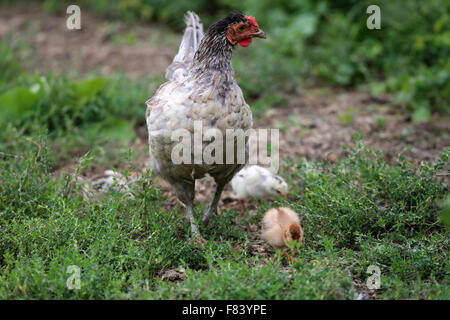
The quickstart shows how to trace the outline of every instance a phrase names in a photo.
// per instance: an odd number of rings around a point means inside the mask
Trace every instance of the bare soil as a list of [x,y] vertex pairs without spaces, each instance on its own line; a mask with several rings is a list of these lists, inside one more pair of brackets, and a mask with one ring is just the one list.
[[[164,38],[166,34],[172,35],[174,34],[161,25],[127,25],[126,23],[103,19],[94,16],[89,12],[82,10],[81,15],[81,30],[69,30],[66,26],[66,20],[68,16],[65,12],[58,14],[48,14],[42,11],[38,6],[30,4],[26,6],[10,7],[0,10],[0,37],[10,37],[19,46],[22,41],[33,51],[24,53],[25,64],[27,68],[43,72],[66,73],[75,73],[82,74],[92,71],[99,71],[107,74],[113,72],[124,72],[130,77],[134,78],[144,75],[150,76],[162,74],[176,52],[177,45],[169,35],[167,42]],[[166,42],[160,46],[159,42]]]

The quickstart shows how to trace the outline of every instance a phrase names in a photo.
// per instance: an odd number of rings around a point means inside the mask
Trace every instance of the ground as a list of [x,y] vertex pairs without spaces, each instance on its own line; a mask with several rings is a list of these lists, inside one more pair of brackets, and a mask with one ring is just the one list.
[[[347,154],[343,146],[355,146],[354,134],[362,133],[364,143],[374,149],[382,150],[389,163],[395,163],[398,153],[403,151],[406,158],[412,160],[417,166],[424,160],[435,163],[439,154],[450,145],[450,122],[436,114],[432,122],[424,124],[413,123],[409,113],[395,103],[393,96],[387,95],[375,98],[367,91],[361,90],[315,86],[301,90],[301,94],[287,97],[285,105],[272,109],[261,109],[254,112],[255,128],[280,128],[280,156],[283,175],[290,175],[295,169],[288,165],[286,159],[304,159],[336,163]],[[0,38],[13,31],[14,39],[22,41],[33,50],[22,54],[26,68],[39,72],[52,72],[77,77],[81,77],[94,71],[109,74],[120,72],[133,79],[162,75],[176,52],[181,35],[159,25],[128,25],[122,22],[109,21],[83,11],[83,28],[81,32],[68,31],[65,27],[65,15],[48,14],[33,6],[12,8],[13,12],[0,12]],[[260,228],[257,221],[240,225],[241,217],[237,215],[231,220],[237,228],[247,231],[251,245],[251,255],[266,257],[274,252],[259,237]],[[144,120],[134,127],[139,141],[132,146],[140,154],[135,163],[137,175],[148,166],[147,151],[147,133]],[[204,179],[196,184],[196,204],[206,204],[212,196],[213,182],[209,179]],[[178,268],[161,269],[158,274],[163,280],[178,281],[185,279],[186,273]],[[221,211],[238,210],[238,203],[229,187],[224,193],[220,206]],[[181,206],[171,191],[163,182],[158,182],[164,186],[164,208],[170,212]],[[82,172],[82,179],[94,181],[98,175],[111,167],[106,163],[96,166],[94,171]],[[359,279],[353,282],[359,289],[360,298],[376,298],[376,293],[366,289]],[[249,201],[247,214],[254,217],[261,209],[257,204]],[[74,168],[76,160],[64,163],[58,170]],[[144,101],[135,101],[142,106],[142,117],[145,111]],[[269,201],[262,208],[267,208],[273,203]],[[296,200],[296,195],[290,194],[289,199]],[[237,245],[237,250],[244,250]],[[268,263],[263,259],[262,264]],[[150,87],[149,92],[155,89]]]

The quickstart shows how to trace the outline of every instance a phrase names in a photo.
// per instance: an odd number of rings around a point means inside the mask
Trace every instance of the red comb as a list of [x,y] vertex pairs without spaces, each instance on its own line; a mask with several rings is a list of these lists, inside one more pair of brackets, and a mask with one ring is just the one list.
[[259,29],[259,27],[257,23],[255,18],[252,16],[246,16],[246,17],[250,22],[252,25],[254,27],[258,29]]

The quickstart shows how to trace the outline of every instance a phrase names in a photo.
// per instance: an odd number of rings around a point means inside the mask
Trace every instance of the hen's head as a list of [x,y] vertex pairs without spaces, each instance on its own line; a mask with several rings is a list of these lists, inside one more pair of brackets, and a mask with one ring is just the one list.
[[225,34],[227,39],[230,44],[235,45],[238,43],[242,46],[246,47],[250,45],[253,37],[266,38],[265,34],[259,27],[257,23],[255,18],[251,16],[245,16],[242,12],[236,11],[230,14],[225,18],[213,24],[209,29],[210,30],[218,34]]

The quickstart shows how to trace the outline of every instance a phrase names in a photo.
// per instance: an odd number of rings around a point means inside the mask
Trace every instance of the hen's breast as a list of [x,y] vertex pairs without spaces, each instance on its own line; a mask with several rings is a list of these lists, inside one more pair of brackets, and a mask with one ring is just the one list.
[[[214,84],[215,79],[207,78],[190,81],[186,80],[170,82],[163,85],[149,102],[146,117],[148,128],[151,164],[156,171],[163,175],[165,170],[173,166],[171,158],[172,150],[179,140],[172,141],[172,135],[177,134],[190,135],[191,140],[194,136],[194,129],[201,127],[201,134],[210,129],[218,129],[222,135],[224,144],[224,159],[225,157],[225,140],[227,129],[241,129],[245,131],[252,127],[252,116],[250,108],[245,101],[240,88],[234,81],[220,85]],[[207,165],[203,163],[197,167],[199,176],[218,169],[216,165]],[[211,141],[204,141],[202,151]],[[192,145],[191,159],[193,160],[194,150]]]

